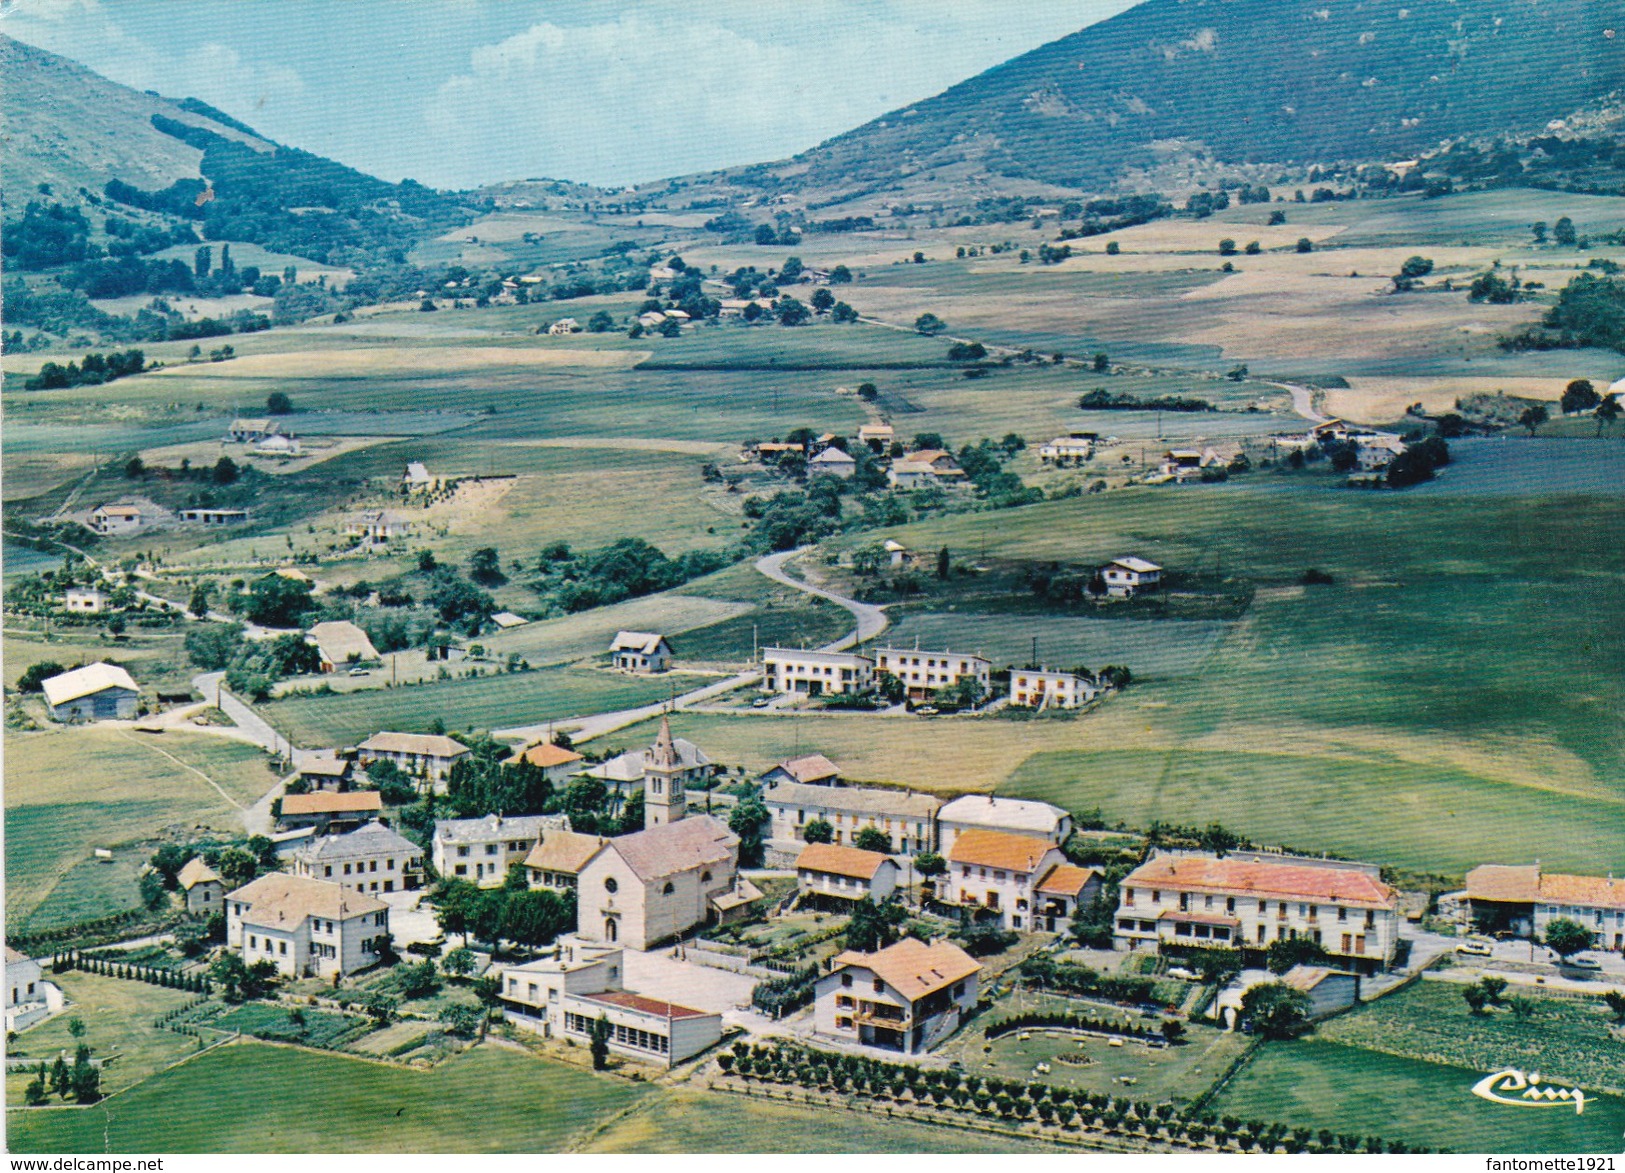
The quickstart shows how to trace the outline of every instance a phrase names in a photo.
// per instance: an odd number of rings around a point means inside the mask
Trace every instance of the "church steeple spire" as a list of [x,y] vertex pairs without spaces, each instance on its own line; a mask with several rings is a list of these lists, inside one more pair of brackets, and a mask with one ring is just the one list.
[[653,827],[682,820],[686,816],[685,766],[671,731],[669,713],[663,714],[657,740],[645,753],[644,786],[645,828]]

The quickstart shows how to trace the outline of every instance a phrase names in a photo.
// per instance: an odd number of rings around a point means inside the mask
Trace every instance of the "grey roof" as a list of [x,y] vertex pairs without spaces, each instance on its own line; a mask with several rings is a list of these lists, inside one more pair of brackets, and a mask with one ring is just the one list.
[[927,818],[934,817],[942,803],[932,795],[905,791],[837,786],[814,785],[791,782],[780,782],[768,789],[763,796],[764,804],[773,805],[812,807],[847,812]]
[[697,815],[611,840],[604,850],[616,852],[641,879],[649,880],[682,872],[704,865],[734,860],[739,840],[723,823],[709,816]]
[[452,844],[470,844],[488,842],[511,838],[527,838],[540,836],[546,830],[571,830],[569,818],[565,815],[498,816],[489,815],[480,818],[437,821],[435,825],[435,840]]
[[373,822],[346,834],[323,836],[300,848],[297,853],[298,857],[310,861],[334,861],[393,854],[412,856],[422,854],[419,847],[381,823]]
[[[627,782],[641,782],[654,747],[630,750],[581,772],[586,776],[606,781]],[[671,738],[671,744],[677,758],[677,765],[684,770],[697,769],[711,764],[711,760],[697,745],[683,738]]]

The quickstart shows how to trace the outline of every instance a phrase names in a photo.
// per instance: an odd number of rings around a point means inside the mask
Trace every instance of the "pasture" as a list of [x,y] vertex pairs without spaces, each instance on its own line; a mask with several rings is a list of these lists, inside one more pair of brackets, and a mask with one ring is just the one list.
[[[108,1094],[134,1086],[193,1052],[196,1040],[153,1025],[153,1020],[196,999],[194,993],[77,971],[53,974],[47,970],[44,978],[60,986],[71,1004],[65,1012],[20,1033],[6,1051],[11,1058],[43,1058],[48,1066],[64,1051],[71,1062],[76,1042],[68,1028],[71,1021],[78,1018],[87,1027],[83,1041],[104,1064],[101,1089]],[[23,1090],[33,1076],[20,1072],[6,1075],[7,1105],[14,1107],[23,1102]]]
[[213,1152],[557,1152],[585,1129],[651,1093],[638,1086],[491,1045],[478,1047],[427,1072],[336,1055],[247,1042],[222,1047],[155,1077],[118,1098],[87,1109],[13,1112],[8,1117],[8,1147],[14,1152],[112,1153]]
[[425,732],[434,720],[459,729],[486,729],[531,724],[650,704],[668,696],[672,688],[699,687],[704,679],[678,677],[636,677],[590,668],[555,668],[415,685],[278,699],[258,707],[262,715],[296,743],[305,746],[352,746],[377,731]]
[[1085,666],[1096,670],[1108,664],[1129,666],[1137,679],[1191,676],[1218,645],[1229,625],[1222,622],[1187,620],[1138,620],[1060,616],[984,615],[954,612],[909,613],[896,620],[878,642],[902,648],[917,646],[927,649],[969,651],[990,658],[996,666],[1023,665],[1033,658],[1035,646],[1039,662],[1058,667]]
[[1298,1041],[1266,1043],[1209,1105],[1219,1115],[1263,1120],[1343,1134],[1402,1140],[1409,1144],[1467,1153],[1604,1153],[1617,1151],[1620,1133],[1625,1129],[1625,1101],[1615,1097],[1588,1097],[1583,1115],[1569,1108],[1533,1110],[1490,1102],[1472,1095],[1471,1087],[1496,1067],[1482,1071],[1399,1057],[1312,1037]]
[[[93,848],[138,843],[171,826],[241,831],[237,808],[252,804],[275,783],[258,748],[220,737],[177,731],[157,737],[108,728],[56,728],[30,733],[6,732],[7,926],[17,931],[92,918],[133,905],[137,898],[124,868],[88,862]],[[59,885],[75,867],[90,869],[57,892]]]

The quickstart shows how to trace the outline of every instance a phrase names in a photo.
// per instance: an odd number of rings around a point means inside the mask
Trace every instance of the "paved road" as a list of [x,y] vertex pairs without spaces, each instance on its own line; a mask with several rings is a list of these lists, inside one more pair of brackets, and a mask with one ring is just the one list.
[[[210,672],[194,677],[192,686],[207,699],[206,703],[218,702],[219,709],[235,723],[238,735],[276,756],[288,756],[295,768],[314,755],[312,751],[297,747],[239,698],[223,687],[224,672]],[[283,780],[277,780],[255,804],[240,812],[246,830],[251,834],[269,834],[275,824],[270,811],[272,803],[283,791]]]
[[808,551],[811,546],[765,556],[754,564],[757,571],[774,581],[833,603],[849,611],[855,618],[855,629],[844,636],[818,649],[822,651],[841,651],[874,638],[883,632],[890,623],[881,606],[857,601],[811,585],[788,574],[784,568],[789,560]]
[[1318,411],[1313,404],[1313,390],[1307,387],[1283,382],[1263,381],[1266,385],[1285,390],[1291,395],[1294,411],[1303,418],[1315,424],[1328,422],[1329,417]]

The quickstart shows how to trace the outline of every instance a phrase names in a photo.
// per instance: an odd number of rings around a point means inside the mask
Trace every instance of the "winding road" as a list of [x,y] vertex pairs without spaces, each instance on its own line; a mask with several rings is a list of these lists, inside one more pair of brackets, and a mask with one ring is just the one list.
[[1264,380],[1259,380],[1266,385],[1276,387],[1286,391],[1291,395],[1294,411],[1303,418],[1315,424],[1328,422],[1330,418],[1317,410],[1313,403],[1313,389],[1294,384]]

